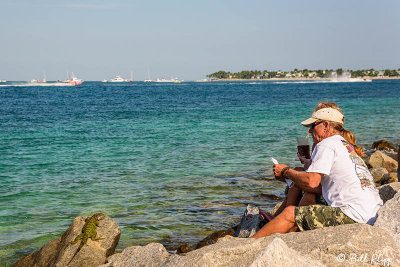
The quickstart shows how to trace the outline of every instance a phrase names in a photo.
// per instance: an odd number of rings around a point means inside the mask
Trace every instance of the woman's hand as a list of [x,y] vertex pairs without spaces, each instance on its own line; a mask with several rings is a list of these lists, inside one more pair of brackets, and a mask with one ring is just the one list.
[[282,173],[283,168],[288,167],[287,165],[283,164],[274,164],[273,168],[274,176],[275,174],[275,179],[279,180],[280,181],[285,182],[285,180],[281,175],[281,171]]
[[297,151],[297,155],[301,163],[304,164],[308,161],[310,161],[310,159],[306,159],[305,156],[301,156]]
[[303,165],[305,170],[308,169],[308,168],[311,164],[312,160],[311,162],[311,159],[307,159],[303,156],[301,156],[298,152],[297,155],[300,161]]

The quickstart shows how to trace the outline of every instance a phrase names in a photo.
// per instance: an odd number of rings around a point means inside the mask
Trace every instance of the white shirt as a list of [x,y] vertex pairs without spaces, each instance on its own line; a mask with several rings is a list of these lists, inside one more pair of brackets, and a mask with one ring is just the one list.
[[329,206],[338,207],[348,216],[357,222],[366,223],[373,225],[376,219],[376,213],[383,204],[378,191],[375,186],[373,179],[364,161],[358,156],[353,147],[341,135],[334,135],[323,140],[316,145],[312,155],[312,163],[306,172],[310,172],[324,174],[321,181],[323,195]]

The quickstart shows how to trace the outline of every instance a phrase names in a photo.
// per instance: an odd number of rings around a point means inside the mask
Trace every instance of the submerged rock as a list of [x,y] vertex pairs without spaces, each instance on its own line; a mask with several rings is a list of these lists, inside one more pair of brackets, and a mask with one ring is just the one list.
[[238,227],[239,226],[235,226],[226,230],[220,230],[213,233],[208,236],[202,240],[196,245],[196,249],[198,249],[208,245],[215,244],[218,240],[219,239],[228,235],[229,236],[233,236]]
[[392,150],[397,151],[397,149],[390,143],[386,140],[384,139],[377,141],[373,143],[372,147],[379,150]]

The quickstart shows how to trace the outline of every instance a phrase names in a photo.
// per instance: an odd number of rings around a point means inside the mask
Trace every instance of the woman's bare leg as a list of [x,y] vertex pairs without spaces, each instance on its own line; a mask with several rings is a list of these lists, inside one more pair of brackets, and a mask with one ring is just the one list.
[[279,215],[286,207],[291,206],[296,206],[298,205],[301,198],[301,189],[295,186],[292,187],[288,189],[288,193],[285,198],[283,202],[276,212],[272,215],[275,217]]

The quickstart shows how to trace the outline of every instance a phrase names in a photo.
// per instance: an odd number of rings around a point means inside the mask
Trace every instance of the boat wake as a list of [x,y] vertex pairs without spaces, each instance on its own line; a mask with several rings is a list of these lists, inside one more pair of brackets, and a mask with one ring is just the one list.
[[55,86],[74,86],[73,84],[63,83],[14,83],[12,84],[5,84],[0,85],[0,87],[35,87],[40,86],[44,87]]

